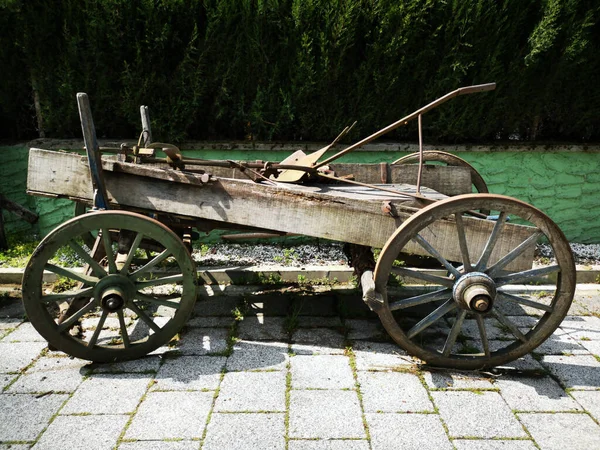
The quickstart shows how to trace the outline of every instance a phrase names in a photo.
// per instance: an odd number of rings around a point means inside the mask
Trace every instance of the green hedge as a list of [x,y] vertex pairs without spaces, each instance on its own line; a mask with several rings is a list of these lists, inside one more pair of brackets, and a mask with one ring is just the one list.
[[[281,139],[328,140],[353,120],[359,120],[351,138],[362,137],[457,87],[492,81],[499,83],[495,92],[457,99],[424,117],[428,139],[445,142],[508,139],[591,141],[600,138],[600,53],[600,4],[595,0],[203,0],[0,0],[0,28],[3,34],[0,49],[0,138],[19,139],[37,136],[33,92],[38,92],[45,135],[64,138],[80,134],[75,98],[76,91],[89,93],[99,136],[131,137],[139,132],[139,104],[149,104],[155,138],[177,142],[186,139]],[[397,131],[395,138],[414,139],[415,125]]]

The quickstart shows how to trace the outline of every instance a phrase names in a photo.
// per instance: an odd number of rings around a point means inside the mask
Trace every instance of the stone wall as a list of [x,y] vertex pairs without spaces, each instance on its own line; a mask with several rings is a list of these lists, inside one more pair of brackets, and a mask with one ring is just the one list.
[[[568,146],[501,146],[479,147],[451,146],[443,148],[471,163],[481,174],[488,184],[490,192],[515,197],[540,208],[560,226],[570,241],[582,243],[600,243],[600,147]],[[3,164],[0,168],[0,193],[40,214],[39,223],[33,226],[4,211],[7,233],[43,236],[59,224],[73,216],[73,206],[70,201],[32,197],[25,194],[28,147],[27,145],[0,147]],[[257,160],[281,160],[296,149],[314,150],[320,146],[305,143],[281,145],[245,143],[233,144],[211,143],[192,143],[186,146],[186,156],[214,159]],[[377,144],[349,154],[340,161],[370,163],[389,162],[417,150],[417,146],[410,144]],[[81,148],[81,142],[63,141],[38,141],[28,145],[44,148]]]

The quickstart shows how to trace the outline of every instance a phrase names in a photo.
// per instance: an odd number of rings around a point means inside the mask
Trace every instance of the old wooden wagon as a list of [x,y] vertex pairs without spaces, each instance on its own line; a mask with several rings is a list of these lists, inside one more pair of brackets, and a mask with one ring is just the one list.
[[[241,229],[274,234],[292,233],[348,243],[351,262],[361,280],[364,302],[377,313],[392,339],[405,350],[432,365],[471,369],[495,366],[525,355],[550,336],[566,315],[575,291],[575,270],[571,248],[559,228],[540,210],[516,199],[487,193],[485,183],[473,168],[458,157],[442,152],[422,152],[421,115],[457,95],[494,89],[492,84],[460,88],[330,157],[324,158],[331,145],[308,155],[298,151],[281,162],[206,161],[183,157],[175,146],[151,142],[147,108],[142,107],[143,129],[138,145],[109,149],[99,149],[87,95],[77,94],[87,155],[30,149],[28,188],[30,194],[67,198],[94,208],[62,224],[44,238],[28,262],[23,281],[23,300],[30,321],[51,346],[77,357],[100,362],[138,358],[171,341],[191,315],[197,295],[197,273],[188,249],[195,230]],[[353,165],[333,163],[337,158],[414,119],[419,120],[420,152],[390,164]],[[555,256],[550,265],[534,267],[534,252],[539,241],[550,245]],[[59,261],[73,254],[86,266],[79,270]],[[44,282],[44,272],[61,277],[53,291]],[[370,248],[381,249],[376,262]],[[164,151],[166,158],[155,157],[156,149]],[[103,158],[100,153],[118,153]]]

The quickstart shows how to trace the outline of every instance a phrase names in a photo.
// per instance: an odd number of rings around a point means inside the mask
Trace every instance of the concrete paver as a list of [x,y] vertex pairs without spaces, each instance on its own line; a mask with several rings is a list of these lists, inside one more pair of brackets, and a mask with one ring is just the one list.
[[207,428],[206,438],[203,446],[203,450],[219,450],[223,449],[238,450],[285,450],[285,417],[283,413],[252,413],[226,414],[214,413]]
[[562,450],[566,449],[575,450],[586,450],[600,448],[600,427],[586,414],[578,414],[568,413],[552,414],[539,413],[535,414],[518,414],[519,419],[527,427],[533,438],[543,450]]
[[292,389],[306,389],[310,388],[319,389],[350,389],[354,387],[355,383],[354,378],[349,362],[349,358],[339,355],[298,355],[291,358]]
[[500,395],[496,392],[446,391],[436,391],[431,393],[434,403],[438,406],[441,417],[447,425],[451,437],[508,438],[528,436]]
[[60,416],[56,418],[44,433],[38,442],[32,448],[36,450],[51,450],[59,448],[66,450],[79,450],[84,448],[87,450],[110,450],[114,448],[124,427],[129,419],[129,415],[93,415],[89,416]]
[[226,411],[247,412],[262,412],[285,411],[286,374],[283,372],[233,372],[225,374],[221,384],[219,395],[215,404],[215,411],[222,412]]
[[132,413],[137,407],[140,400],[148,388],[149,380],[145,377],[140,377],[136,374],[100,374],[92,376],[83,382],[64,407],[60,414],[79,414],[83,413],[98,414],[123,414]]
[[363,405],[365,412],[433,412],[434,409],[427,392],[416,375],[409,373],[385,372],[358,372],[358,379],[363,398]]
[[208,356],[182,356],[175,358],[168,358],[160,368],[157,373],[153,390],[216,390],[221,380],[221,373],[225,365],[226,357]]
[[371,436],[372,450],[400,449],[421,450],[451,450],[452,446],[445,432],[439,416],[432,414],[365,414]]
[[214,392],[190,392],[172,391],[170,392],[150,392],[140,405],[130,425],[125,434],[125,439],[146,440],[187,439],[198,439],[202,437],[208,415],[212,405]]
[[[595,307],[596,296],[583,299],[549,340],[530,354],[495,371],[475,372],[428,370],[394,344],[380,341],[378,321],[350,318],[345,308],[336,309],[338,302],[330,293],[322,304],[317,295],[306,301],[253,309],[237,327],[237,337],[249,338],[235,342],[232,352],[226,351],[233,318],[231,312],[243,299],[223,297],[198,303],[196,316],[189,324],[177,348],[162,348],[156,355],[125,362],[100,365],[65,357],[59,352],[46,353],[31,324],[22,321],[23,309],[0,313],[0,345],[0,449],[115,448],[129,450],[198,450],[204,435],[204,448],[284,449],[295,450],[355,450],[401,448],[422,450],[428,448],[466,450],[600,448],[596,440],[600,435],[600,362],[592,355],[600,353],[600,319],[591,315],[579,316],[578,311]],[[273,311],[294,312],[299,306],[298,327],[290,338],[283,315],[269,316]],[[524,329],[534,322],[523,308],[509,319]],[[499,326],[489,344],[503,346],[503,329]],[[479,330],[466,328],[476,341]],[[253,304],[263,304],[259,294]],[[171,355],[158,355],[171,349]]]
[[323,439],[348,438],[365,438],[366,434],[363,424],[358,396],[355,391],[335,390],[292,390],[290,396],[289,438],[319,438]]

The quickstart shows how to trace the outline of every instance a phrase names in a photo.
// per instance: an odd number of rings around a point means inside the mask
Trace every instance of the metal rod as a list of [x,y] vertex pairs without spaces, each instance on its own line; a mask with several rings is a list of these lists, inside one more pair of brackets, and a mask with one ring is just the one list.
[[417,178],[416,191],[420,195],[421,180],[422,176],[423,164],[423,150],[422,127],[422,114],[418,114],[418,124],[419,146],[419,165]]
[[149,110],[148,106],[142,105],[140,107],[140,111],[142,127],[142,131],[144,134],[144,147],[152,143],[152,135],[150,123]]
[[496,86],[495,82],[486,84],[478,85],[460,88],[445,95],[403,118],[397,121],[341,151],[320,163],[317,164],[313,167],[319,168],[370,142],[377,138],[390,132],[402,125],[406,125],[409,121],[451,99],[457,96],[479,92],[494,90]]

